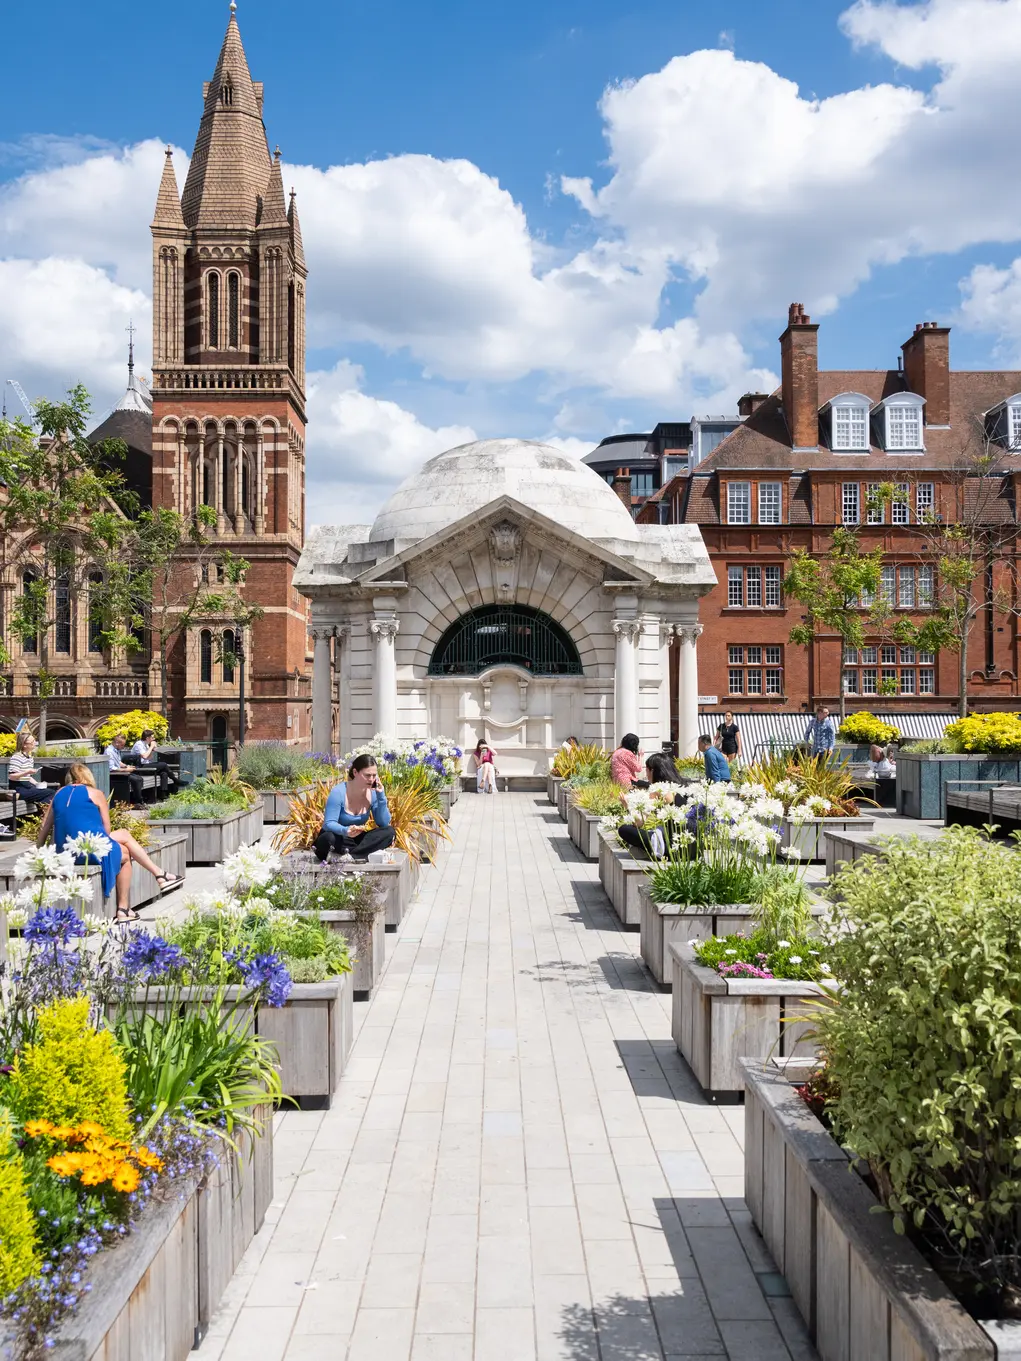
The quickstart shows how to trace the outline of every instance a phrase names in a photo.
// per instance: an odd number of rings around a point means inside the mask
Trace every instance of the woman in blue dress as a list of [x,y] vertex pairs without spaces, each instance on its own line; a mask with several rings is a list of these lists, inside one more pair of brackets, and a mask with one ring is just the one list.
[[[101,857],[88,855],[89,862],[100,864],[104,900],[116,886],[117,906],[115,920],[121,922],[137,919],[139,913],[128,905],[133,862],[137,862],[154,876],[162,892],[182,884],[182,876],[163,872],[128,831],[111,829],[108,801],[95,785],[93,776],[86,766],[76,763],[69,768],[66,784],[56,792],[47,808],[37,839],[37,845],[44,845],[52,831],[56,850],[63,850],[67,841],[83,833],[104,835],[111,843],[109,851]],[[87,857],[79,856],[76,863],[84,863]]]

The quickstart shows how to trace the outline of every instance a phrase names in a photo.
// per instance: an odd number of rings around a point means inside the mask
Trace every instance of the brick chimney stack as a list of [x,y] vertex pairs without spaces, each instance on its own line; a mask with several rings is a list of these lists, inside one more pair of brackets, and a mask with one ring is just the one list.
[[818,448],[818,426],[819,393],[818,386],[818,324],[812,324],[801,303],[791,303],[788,326],[780,338],[781,352],[783,409],[794,450]]
[[738,413],[743,419],[750,416],[768,399],[768,394],[760,392],[749,392],[742,395],[738,400]]
[[632,511],[632,486],[629,468],[618,468],[613,478],[612,487],[613,491],[620,499],[630,515]]
[[925,421],[928,426],[950,426],[950,403],[949,328],[930,321],[917,324],[913,335],[902,345],[904,374],[907,389],[923,397],[926,401]]

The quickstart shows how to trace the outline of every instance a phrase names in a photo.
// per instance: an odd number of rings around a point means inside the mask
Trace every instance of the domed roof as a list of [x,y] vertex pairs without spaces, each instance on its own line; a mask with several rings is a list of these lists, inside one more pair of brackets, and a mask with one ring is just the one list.
[[463,445],[434,457],[399,486],[378,514],[369,537],[374,541],[394,540],[408,545],[438,532],[505,494],[592,540],[638,540],[638,532],[630,514],[606,481],[578,460],[540,442],[516,439],[490,439]]

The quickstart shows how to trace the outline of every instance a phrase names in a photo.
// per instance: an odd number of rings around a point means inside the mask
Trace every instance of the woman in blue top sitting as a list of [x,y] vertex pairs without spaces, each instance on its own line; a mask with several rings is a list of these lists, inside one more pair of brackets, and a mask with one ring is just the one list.
[[139,914],[129,906],[132,861],[137,861],[155,877],[161,892],[179,886],[183,881],[181,876],[161,870],[130,833],[124,830],[112,831],[107,797],[96,787],[90,769],[75,762],[69,767],[66,785],[57,790],[47,808],[38,834],[37,845],[43,846],[52,832],[56,850],[63,851],[66,842],[82,833],[98,834],[109,839],[110,849],[101,857],[94,855],[77,857],[77,863],[99,863],[104,901],[116,885],[117,906],[115,920],[121,922],[137,919]]
[[[334,786],[327,799],[323,827],[314,844],[314,852],[320,862],[325,861],[332,849],[339,852],[343,860],[366,860],[370,853],[387,848],[393,844],[395,837],[385,793],[379,780],[375,758],[367,753],[355,758],[349,769],[347,781]],[[365,830],[370,814],[375,825],[373,829]]]

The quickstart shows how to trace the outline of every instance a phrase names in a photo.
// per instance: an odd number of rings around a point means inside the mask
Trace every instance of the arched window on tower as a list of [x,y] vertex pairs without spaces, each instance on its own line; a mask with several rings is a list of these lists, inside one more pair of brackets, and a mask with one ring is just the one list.
[[71,581],[70,572],[61,572],[56,579],[54,589],[54,649],[59,654],[71,654],[72,626]]
[[231,630],[226,630],[223,635],[222,642],[222,676],[224,684],[233,684],[235,680],[236,648],[235,633]]
[[210,272],[207,277],[207,318],[208,348],[215,349],[219,348],[219,330],[220,278],[216,272]]
[[212,632],[205,628],[200,635],[200,682],[204,684],[212,684],[213,651],[212,642]]
[[233,103],[233,88],[230,81],[226,79],[221,86],[220,91],[220,100],[222,105],[226,107],[232,107]]
[[88,652],[93,653],[102,653],[102,636],[104,628],[102,592],[103,582],[103,573],[91,573],[89,579]]
[[[33,593],[33,589],[37,580],[36,572],[31,571],[24,571],[22,579],[23,596],[30,597]],[[22,649],[24,653],[33,654],[37,652],[38,642],[36,632],[22,635]],[[32,610],[30,602],[25,600],[25,613],[27,617]]]
[[240,275],[236,272],[231,272],[228,276],[227,282],[228,288],[228,346],[237,349],[240,345]]

